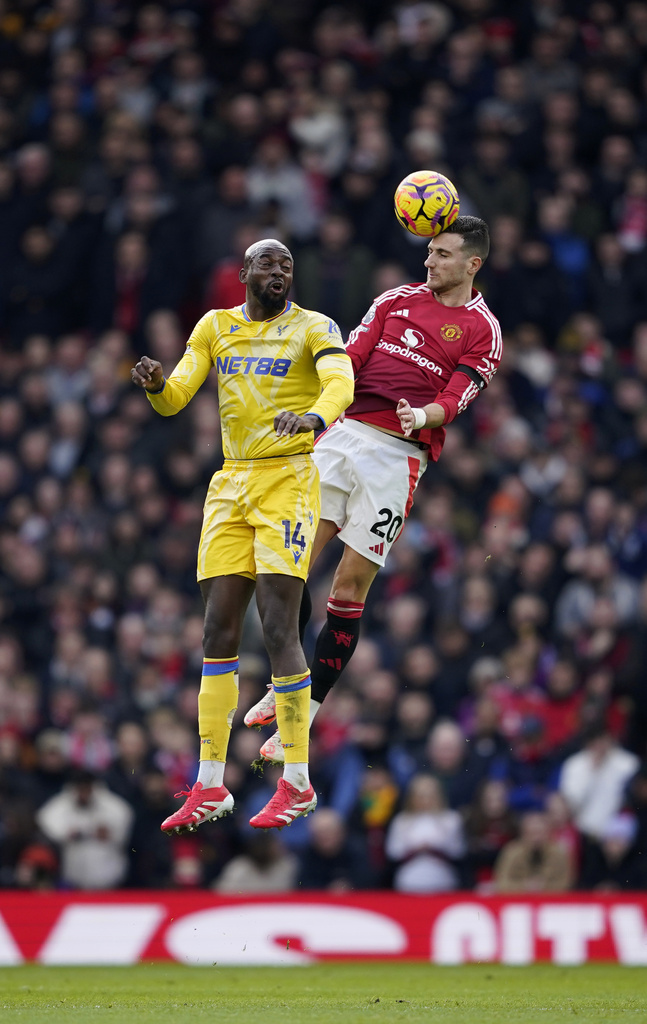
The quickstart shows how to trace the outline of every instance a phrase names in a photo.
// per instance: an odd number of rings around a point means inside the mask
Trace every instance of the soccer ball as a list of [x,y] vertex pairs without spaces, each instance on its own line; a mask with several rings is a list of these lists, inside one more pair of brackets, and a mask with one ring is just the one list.
[[408,175],[399,184],[394,195],[394,208],[397,219],[407,230],[416,235],[424,237],[432,237],[445,230],[455,221],[459,214],[459,196],[454,184],[445,176],[438,172],[430,170],[419,170]]

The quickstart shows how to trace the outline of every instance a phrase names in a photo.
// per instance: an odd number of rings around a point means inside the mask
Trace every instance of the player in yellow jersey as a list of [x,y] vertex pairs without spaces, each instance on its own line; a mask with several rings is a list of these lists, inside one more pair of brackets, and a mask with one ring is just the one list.
[[273,798],[249,823],[258,828],[282,827],[316,807],[316,796],[308,775],[308,748],[310,676],[298,634],[299,609],[320,513],[319,476],[312,458],[314,431],[328,425],[352,402],[353,372],[336,324],[319,313],[305,310],[287,300],[294,272],[291,251],[275,239],[265,239],[248,248],[239,277],[246,286],[246,303],[230,310],[210,310],[194,328],[181,361],[167,380],[158,362],[144,356],[131,371],[132,381],[145,390],[153,407],[162,415],[174,415],[190,401],[212,368],[216,367],[225,463],[212,478],[206,498],[198,556],[198,577],[205,605],[203,669],[199,699],[200,764],[198,777],[182,806],[160,826],[168,834],[190,830],[233,809],[233,798],[224,785],[224,771],[230,731],[238,700],[238,652],[243,618],[254,589],[271,667],[277,715],[286,752],[284,775]]

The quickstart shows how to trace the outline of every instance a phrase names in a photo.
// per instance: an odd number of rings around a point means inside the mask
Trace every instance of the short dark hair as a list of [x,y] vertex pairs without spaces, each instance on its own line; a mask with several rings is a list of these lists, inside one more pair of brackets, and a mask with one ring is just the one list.
[[484,263],[489,253],[490,245],[489,231],[487,223],[483,219],[473,216],[460,216],[442,233],[462,235],[463,241],[463,250],[471,255],[478,255]]

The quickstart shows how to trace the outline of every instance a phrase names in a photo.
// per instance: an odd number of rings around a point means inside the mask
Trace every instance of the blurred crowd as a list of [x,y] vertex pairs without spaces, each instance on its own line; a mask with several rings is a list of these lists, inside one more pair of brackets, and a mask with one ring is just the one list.
[[[0,885],[25,888],[212,887],[223,892],[384,887],[424,893],[473,886],[484,892],[645,888],[647,868],[647,3],[597,0],[431,0],[334,4],[321,0],[167,0],[0,0]],[[361,319],[375,293],[422,278],[425,243],[399,228],[392,213],[393,188],[406,173],[426,166],[448,173],[460,189],[462,212],[482,215],[492,227],[492,254],[477,282],[504,327],[504,364],[488,389],[449,430],[444,453],[422,480],[410,520],[371,592],[358,652],[314,723],[311,760],[320,809],[279,834],[254,835],[247,822],[274,790],[276,769],[253,769],[262,736],[242,727],[242,717],[270,680],[256,612],[248,613],[241,657],[241,695],[225,780],[238,805],[234,815],[185,838],[168,839],[158,827],[196,771],[202,616],[194,566],[205,488],[222,459],[214,378],[178,418],[161,419],[129,382],[128,368],[145,352],[172,370],[193,324],[205,310],[243,301],[237,274],[245,248],[258,237],[279,236],[296,254],[294,300],[337,319],[345,335]],[[311,575],[314,612],[305,641],[311,656],[339,549],[331,545]]]

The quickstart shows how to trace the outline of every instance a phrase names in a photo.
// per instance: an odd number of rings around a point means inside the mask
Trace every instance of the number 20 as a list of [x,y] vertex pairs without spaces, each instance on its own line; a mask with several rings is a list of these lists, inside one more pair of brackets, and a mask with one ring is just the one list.
[[[403,522],[402,517],[398,515],[394,516],[392,510],[386,507],[379,510],[379,515],[386,518],[376,521],[369,530],[381,538],[386,538],[389,544],[394,541]],[[385,533],[382,527],[388,527]]]

